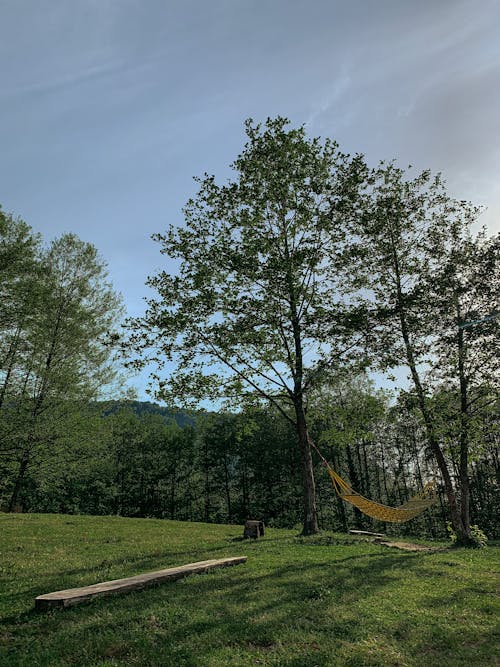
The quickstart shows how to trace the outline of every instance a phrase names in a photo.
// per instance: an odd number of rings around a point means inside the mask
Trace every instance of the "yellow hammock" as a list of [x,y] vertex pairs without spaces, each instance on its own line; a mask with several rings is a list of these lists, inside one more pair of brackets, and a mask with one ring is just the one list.
[[419,515],[436,502],[436,494],[435,496],[436,485],[435,481],[428,482],[424,487],[421,493],[413,497],[407,502],[396,508],[377,503],[364,497],[355,491],[326,463],[327,470],[331,478],[335,490],[340,498],[352,504],[365,514],[375,519],[385,522],[405,522]]

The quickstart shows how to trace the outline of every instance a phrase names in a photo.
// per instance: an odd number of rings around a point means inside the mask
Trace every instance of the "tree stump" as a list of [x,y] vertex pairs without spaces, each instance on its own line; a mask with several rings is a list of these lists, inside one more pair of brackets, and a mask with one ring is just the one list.
[[246,538],[251,538],[256,539],[260,537],[264,536],[264,524],[262,521],[252,520],[247,520],[245,524],[244,532],[243,537]]

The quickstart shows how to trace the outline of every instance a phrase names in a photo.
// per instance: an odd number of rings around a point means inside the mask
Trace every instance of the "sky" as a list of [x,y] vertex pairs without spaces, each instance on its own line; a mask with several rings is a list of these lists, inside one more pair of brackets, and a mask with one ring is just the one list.
[[[481,221],[493,232],[500,230],[500,1],[494,0],[157,0],[0,0],[0,204],[5,211],[20,216],[48,241],[69,231],[94,244],[108,263],[111,281],[123,297],[130,316],[143,313],[146,277],[169,267],[150,235],[183,222],[182,207],[197,190],[193,177],[208,172],[222,182],[231,176],[229,166],[244,146],[244,119],[259,121],[282,114],[295,125],[305,124],[309,135],[334,138],[345,153],[363,152],[370,163],[394,159],[400,165],[442,172],[452,195],[487,207]],[[146,378],[139,378],[136,383],[142,393]]]

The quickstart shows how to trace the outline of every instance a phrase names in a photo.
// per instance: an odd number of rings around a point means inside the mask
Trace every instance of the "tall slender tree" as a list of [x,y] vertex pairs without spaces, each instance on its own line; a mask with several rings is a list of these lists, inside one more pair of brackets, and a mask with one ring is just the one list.
[[33,315],[39,279],[39,265],[37,261],[40,251],[40,237],[34,234],[29,226],[21,220],[5,213],[0,208],[0,411],[8,393],[9,388],[16,379],[16,373],[20,359],[26,347],[26,331],[34,320]]
[[[113,378],[114,370],[109,360],[110,351],[104,344],[104,337],[113,327],[121,310],[120,300],[106,280],[107,274],[106,266],[94,247],[71,234],[67,234],[51,243],[47,250],[40,250],[34,260],[34,270],[37,280],[29,283],[18,302],[15,334],[21,341],[4,372],[3,383],[3,405],[0,419],[3,425],[1,446],[11,460],[9,509],[13,509],[17,504],[24,479],[29,468],[54,454],[65,433],[64,425],[71,411],[78,411],[81,403],[97,397],[103,388]],[[12,280],[15,285],[20,279],[14,273]]]
[[[422,415],[429,444],[440,470],[448,499],[451,521],[461,544],[472,544],[468,517],[469,487],[468,480],[469,450],[468,446],[469,400],[465,395],[470,381],[466,376],[473,369],[466,360],[470,346],[465,345],[466,304],[476,303],[481,308],[468,312],[491,312],[493,308],[492,292],[486,288],[486,276],[493,263],[493,245],[485,252],[480,250],[480,242],[468,233],[480,210],[469,203],[456,201],[449,197],[439,176],[434,177],[427,170],[411,180],[403,171],[391,164],[381,166],[369,174],[364,195],[357,200],[357,208],[352,210],[353,216],[351,256],[355,262],[352,283],[363,291],[361,298],[368,314],[367,340],[375,365],[386,371],[402,364],[408,368],[416,403]],[[460,454],[460,478],[455,481],[431,397],[438,381],[452,373],[458,389]],[[479,335],[474,356],[491,359],[491,338]],[[494,324],[489,324],[484,331],[489,335]]]
[[224,185],[218,185],[212,175],[199,179],[199,192],[185,207],[185,226],[173,227],[155,237],[161,244],[163,253],[180,267],[175,275],[162,271],[147,282],[159,295],[150,300],[146,315],[133,323],[132,345],[142,354],[154,349],[149,359],[174,361],[176,369],[166,379],[157,372],[158,396],[173,401],[210,399],[256,399],[271,403],[285,419],[294,425],[301,454],[304,503],[303,534],[315,533],[318,528],[310,438],[306,414],[306,396],[320,379],[321,375],[346,348],[335,319],[343,297],[343,268],[341,258],[346,238],[341,218],[342,201],[356,191],[360,159],[343,155],[334,142],[307,138],[304,128],[289,129],[286,118],[268,119],[264,126],[246,121],[247,144],[232,166],[236,177]]
[[457,462],[460,496],[460,512],[461,530],[469,537],[470,515],[470,488],[469,471],[471,460],[481,453],[483,446],[483,423],[488,417],[491,407],[500,403],[500,356],[497,349],[500,336],[500,234],[489,238],[484,229],[474,235],[466,228],[455,232],[446,260],[431,282],[432,295],[439,307],[439,316],[435,322],[436,338],[435,351],[437,355],[436,374],[440,381],[440,392],[436,392],[436,401],[441,407],[441,432],[447,435],[451,454]]

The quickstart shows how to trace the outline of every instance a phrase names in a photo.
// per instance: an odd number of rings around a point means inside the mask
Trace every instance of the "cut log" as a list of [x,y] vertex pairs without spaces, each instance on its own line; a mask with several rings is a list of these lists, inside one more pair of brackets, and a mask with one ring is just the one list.
[[243,538],[256,538],[264,536],[264,522],[256,520],[247,520],[245,524]]
[[378,533],[360,530],[350,530],[348,531],[350,534],[359,535],[364,535],[378,537],[385,537],[385,534]]
[[98,583],[89,586],[58,591],[38,596],[35,600],[35,609],[44,610],[56,607],[66,607],[80,603],[97,596],[139,590],[151,585],[170,580],[176,580],[193,574],[204,573],[214,569],[240,564],[246,561],[247,557],[243,556],[202,561],[121,579]]

